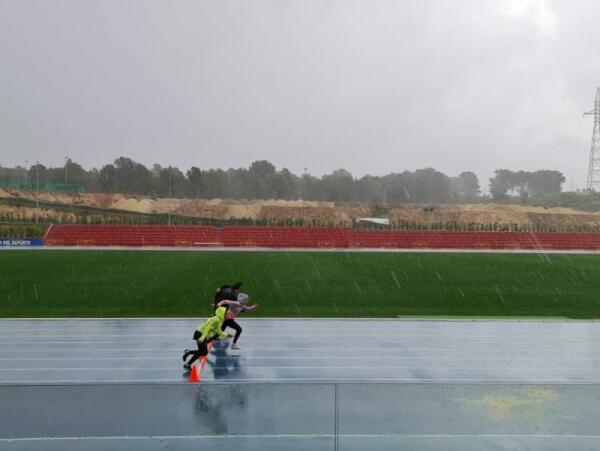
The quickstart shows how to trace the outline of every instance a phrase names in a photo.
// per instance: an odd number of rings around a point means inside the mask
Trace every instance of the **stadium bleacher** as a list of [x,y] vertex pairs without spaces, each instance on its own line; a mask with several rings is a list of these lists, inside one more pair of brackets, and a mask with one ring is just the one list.
[[173,247],[177,246],[188,247],[198,246],[204,247],[221,245],[221,241],[215,228],[211,226],[207,227],[201,226],[132,226],[110,225],[51,225],[44,240],[44,245],[55,246],[165,246]]
[[282,227],[223,227],[223,246],[228,247],[263,247],[286,248],[347,248],[349,241],[347,235],[347,229],[337,228],[324,228],[308,227],[304,228]]
[[600,250],[600,233],[550,232],[465,232],[439,231],[369,231],[340,228],[255,226],[251,227],[175,226],[71,225],[51,225],[44,239],[44,244],[50,246],[120,246],[213,247],[316,248],[385,248],[408,249],[521,249],[589,250]]

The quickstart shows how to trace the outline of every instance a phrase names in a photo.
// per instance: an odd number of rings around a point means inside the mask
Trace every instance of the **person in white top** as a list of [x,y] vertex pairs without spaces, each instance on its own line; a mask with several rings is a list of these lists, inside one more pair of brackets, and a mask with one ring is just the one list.
[[231,348],[234,349],[240,349],[237,342],[242,332],[242,327],[235,321],[238,315],[243,312],[254,312],[259,306],[259,304],[249,305],[249,296],[245,293],[240,292],[237,296],[237,301],[223,300],[218,303],[216,307],[226,307],[227,311],[225,315],[225,319],[222,325],[222,331],[224,331],[228,326],[236,331]]

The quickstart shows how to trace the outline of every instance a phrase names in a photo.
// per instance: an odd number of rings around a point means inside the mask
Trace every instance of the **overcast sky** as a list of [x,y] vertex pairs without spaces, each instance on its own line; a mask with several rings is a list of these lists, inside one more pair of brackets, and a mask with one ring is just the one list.
[[565,188],[584,187],[593,121],[581,114],[591,109],[600,77],[599,0],[412,0],[214,0],[208,1],[94,0],[0,0],[0,165],[11,166],[37,160],[51,166],[63,165],[65,154],[86,167],[98,167],[123,155],[143,163],[208,168],[244,167],[261,158],[294,172],[321,175],[343,166],[356,176],[379,175],[431,166],[452,176],[469,169],[477,173],[484,187],[495,169],[558,169],[568,177]]

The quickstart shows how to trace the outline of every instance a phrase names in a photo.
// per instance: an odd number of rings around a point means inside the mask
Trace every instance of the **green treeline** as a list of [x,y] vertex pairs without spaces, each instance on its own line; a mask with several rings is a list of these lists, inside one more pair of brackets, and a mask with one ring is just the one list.
[[87,170],[69,159],[64,167],[48,168],[40,164],[27,168],[0,168],[0,181],[26,183],[52,183],[84,186],[86,192],[98,192],[197,198],[264,199],[293,199],[352,202],[447,202],[476,200],[480,192],[477,176],[471,172],[463,172],[457,177],[450,177],[432,168],[421,169],[411,172],[391,173],[385,176],[366,176],[356,179],[345,169],[339,169],[321,177],[316,177],[306,173],[299,176],[292,173],[287,168],[278,169],[268,161],[255,161],[248,168],[212,169],[205,170],[194,166],[185,172],[173,166],[165,167],[156,164],[149,168],[128,158],[121,157],[99,169]]
[[559,194],[566,178],[559,171],[547,170],[541,170],[533,172],[520,171],[516,172],[504,169],[494,171],[496,176],[490,179],[490,193],[495,200],[503,200],[516,195],[524,202],[531,198],[535,199],[539,199]]
[[[88,192],[99,192],[196,198],[263,199],[296,199],[324,201],[387,203],[436,203],[473,202],[490,199],[481,195],[480,185],[477,175],[469,171],[463,172],[456,177],[452,177],[432,168],[419,169],[414,171],[393,172],[383,176],[366,175],[358,179],[342,168],[320,178],[307,173],[297,175],[284,168],[278,169],[268,161],[255,161],[248,168],[212,169],[201,169],[194,166],[184,172],[175,166],[163,167],[157,164],[149,168],[127,157],[120,157],[110,164],[88,170],[72,160],[67,160],[65,166],[53,168],[38,164],[26,169],[22,167],[10,168],[0,167],[0,183],[39,183],[76,186],[82,186]],[[565,178],[560,172],[551,170],[529,172],[500,169],[489,182],[491,200],[498,201],[516,198],[524,202],[537,202],[555,199],[560,195]]]

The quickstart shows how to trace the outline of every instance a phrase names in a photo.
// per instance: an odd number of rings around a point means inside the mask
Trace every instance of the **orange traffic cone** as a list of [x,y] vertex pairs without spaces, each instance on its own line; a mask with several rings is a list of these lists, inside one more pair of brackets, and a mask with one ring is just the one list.
[[189,382],[199,382],[200,380],[198,372],[196,365],[192,365],[191,367],[191,371],[189,376],[188,379]]

